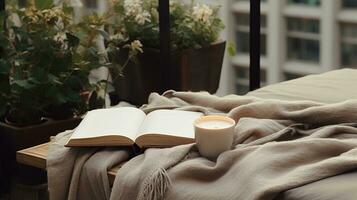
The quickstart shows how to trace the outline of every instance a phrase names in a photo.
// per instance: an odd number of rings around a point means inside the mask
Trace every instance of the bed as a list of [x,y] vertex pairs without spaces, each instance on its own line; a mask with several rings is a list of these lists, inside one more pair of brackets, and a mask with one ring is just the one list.
[[[289,81],[271,85],[249,93],[247,95],[256,97],[286,100],[309,100],[326,103],[334,103],[350,99],[357,99],[357,69],[342,69],[317,75],[311,75]],[[357,199],[357,169],[354,171],[314,182],[304,186],[293,189],[281,194],[276,200],[352,200]]]
[[[343,101],[349,99],[357,99],[357,70],[353,69],[342,69],[318,75],[312,75],[297,79],[276,84],[271,85],[249,93],[246,95],[264,98],[287,100],[309,100],[327,103],[333,103]],[[357,199],[357,169],[353,171],[321,180],[281,193],[277,198],[279,200],[351,200]],[[24,150],[18,153],[18,161],[21,163],[44,168],[46,160],[46,153],[42,152],[36,152],[40,148],[30,149]]]
[[342,101],[349,99],[357,99],[357,69],[349,69],[348,68],[344,69],[336,70],[325,73],[316,75],[310,75],[300,78],[275,84],[270,85],[254,91],[247,94],[249,96],[254,96],[269,99],[292,100],[310,100],[325,103],[334,103]]

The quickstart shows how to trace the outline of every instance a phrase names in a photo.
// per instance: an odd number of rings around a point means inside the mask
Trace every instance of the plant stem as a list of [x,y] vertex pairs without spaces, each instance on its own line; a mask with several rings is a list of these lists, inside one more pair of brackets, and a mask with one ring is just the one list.
[[108,70],[105,86],[104,93],[104,108],[106,108],[106,98],[109,81],[110,73],[109,67]]
[[[105,85],[104,94],[104,106],[106,106],[106,96],[108,88],[109,83],[110,71],[108,67],[108,72]],[[132,58],[134,56],[130,55],[123,65],[121,70],[124,70],[129,63],[129,62]],[[121,77],[121,73],[120,73],[113,79],[112,80],[112,81],[116,80],[120,75]]]

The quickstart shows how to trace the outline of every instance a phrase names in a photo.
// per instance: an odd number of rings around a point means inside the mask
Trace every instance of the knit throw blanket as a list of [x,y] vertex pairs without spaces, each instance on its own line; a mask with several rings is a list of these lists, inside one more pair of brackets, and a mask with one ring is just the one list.
[[164,108],[197,111],[207,114],[219,114],[226,115],[236,120],[235,134],[232,149],[221,154],[216,160],[212,161],[200,156],[194,144],[184,145],[163,149],[148,149],[142,154],[133,158],[120,169],[111,190],[108,181],[107,170],[130,157],[130,150],[121,148],[67,148],[63,146],[71,132],[60,133],[54,140],[50,147],[47,166],[50,196],[52,200],[73,199],[151,200],[169,199],[174,200],[238,199],[245,200],[272,200],[280,193],[312,182],[349,171],[357,168],[357,100],[351,100],[335,104],[324,104],[307,101],[292,102],[233,95],[222,97],[213,96],[207,93],[198,93],[169,91],[161,96],[155,93],[151,94],[148,105],[144,105],[142,109],[146,112]]

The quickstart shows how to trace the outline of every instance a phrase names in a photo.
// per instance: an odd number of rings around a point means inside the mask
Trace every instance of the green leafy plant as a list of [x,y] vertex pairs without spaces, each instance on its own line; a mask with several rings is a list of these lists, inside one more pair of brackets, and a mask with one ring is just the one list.
[[[115,68],[120,71],[128,61],[141,51],[140,42],[117,37],[118,31],[114,31],[112,35],[105,31],[103,27],[114,28],[108,21],[107,16],[101,16],[94,14],[86,17],[79,23],[73,23],[71,8],[64,5],[57,7],[41,3],[40,7],[46,9],[39,9],[33,5],[20,9],[16,6],[7,6],[7,13],[0,13],[3,20],[0,32],[0,115],[6,114],[6,118],[10,121],[19,124],[35,123],[45,116],[63,116],[82,113],[88,109],[88,100],[83,93],[97,92],[99,88],[108,88],[108,79],[100,82],[90,83],[88,79],[91,70],[101,67]],[[127,49],[130,53],[124,64],[112,59],[108,56],[122,49]],[[107,41],[107,48],[100,49],[97,44],[101,36]],[[20,21],[16,23],[10,17],[16,15]]]
[[[179,0],[170,0],[170,15],[171,25],[170,29],[171,33],[171,46],[172,50],[180,50],[190,48],[198,48],[209,45],[218,40],[219,34],[224,27],[222,22],[218,15],[219,10],[219,6],[211,6],[204,4],[196,4],[194,0],[189,3],[185,3]],[[136,39],[140,40],[145,47],[159,48],[159,14],[157,9],[158,5],[158,0],[114,0],[112,5],[116,17],[117,23],[122,25],[122,28],[131,40]]]

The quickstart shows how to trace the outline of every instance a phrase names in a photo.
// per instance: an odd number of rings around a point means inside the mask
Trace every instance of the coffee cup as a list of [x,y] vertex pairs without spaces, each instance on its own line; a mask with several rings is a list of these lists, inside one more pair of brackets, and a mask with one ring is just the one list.
[[210,115],[206,116],[203,116],[194,121],[195,135],[195,141],[197,145],[199,151],[201,155],[209,159],[213,159],[217,158],[219,154],[232,148],[233,137],[235,124],[235,121],[229,117],[217,115]]

